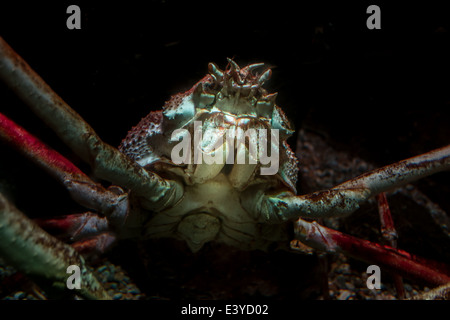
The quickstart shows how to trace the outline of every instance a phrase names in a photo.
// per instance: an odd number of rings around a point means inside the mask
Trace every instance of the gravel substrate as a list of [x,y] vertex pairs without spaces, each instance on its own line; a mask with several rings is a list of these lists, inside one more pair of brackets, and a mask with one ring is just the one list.
[[[143,298],[143,295],[138,288],[130,279],[126,272],[119,266],[113,264],[108,261],[104,261],[101,265],[96,268],[94,272],[97,277],[109,294],[114,300],[138,300]],[[11,266],[6,266],[0,262],[0,299],[7,300],[42,300],[47,299],[47,294],[28,279],[19,274]],[[19,290],[15,287],[20,286]],[[79,299],[79,297],[74,298]]]
[[[365,271],[355,270],[344,255],[338,255],[333,260],[328,277],[329,296],[320,295],[317,299],[346,300],[396,300],[398,297],[394,286],[388,275],[385,282],[382,281],[380,289],[368,289],[366,283],[368,275]],[[105,261],[95,269],[95,273],[110,295],[115,300],[140,300],[149,299],[131,280],[125,271],[119,266],[113,264],[108,261]],[[19,284],[22,288],[18,289],[13,286],[11,292],[8,292],[8,288],[2,286],[0,291],[2,300],[40,300],[47,299],[46,293],[30,281],[26,279],[21,279]],[[424,287],[404,282],[406,299],[412,298],[420,293],[429,291],[429,287]],[[0,283],[11,282],[8,279],[17,275],[13,267],[0,265]],[[158,298],[153,295],[152,299]]]
[[[369,289],[367,286],[367,279],[369,275],[364,271],[355,270],[348,261],[348,258],[340,254],[332,264],[328,279],[329,293],[329,299],[336,300],[397,300],[398,296],[391,277],[387,275],[382,274],[381,281],[381,289]],[[405,299],[409,299],[417,295],[421,292],[427,292],[430,288],[404,282]],[[385,281],[382,280],[386,277]]]

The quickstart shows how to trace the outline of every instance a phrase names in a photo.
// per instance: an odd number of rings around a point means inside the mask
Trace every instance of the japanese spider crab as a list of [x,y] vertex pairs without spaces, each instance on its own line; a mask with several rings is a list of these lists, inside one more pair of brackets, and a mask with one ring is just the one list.
[[[350,214],[369,198],[412,181],[450,168],[450,146],[439,149],[374,170],[329,189],[296,196],[297,160],[286,141],[293,132],[285,115],[275,102],[276,94],[269,94],[261,87],[270,77],[272,71],[261,64],[254,64],[240,68],[233,60],[223,72],[213,63],[209,64],[209,73],[188,91],[172,97],[161,111],[151,113],[132,129],[118,150],[102,142],[90,126],[72,109],[0,38],[0,74],[3,81],[83,160],[91,166],[97,177],[114,184],[107,189],[94,182],[63,156],[48,147],[5,116],[0,114],[0,136],[64,185],[74,200],[93,211],[35,223],[17,210],[5,197],[0,195],[0,254],[25,274],[47,279],[56,286],[65,287],[68,265],[78,265],[81,269],[81,287],[79,294],[86,298],[97,299],[110,298],[87,266],[80,252],[105,250],[117,238],[144,233],[147,237],[174,237],[185,241],[194,252],[208,241],[218,241],[248,249],[263,249],[272,242],[289,242],[286,222],[293,221],[295,238],[291,243],[292,248],[308,252],[313,249],[330,252],[343,252],[408,277],[419,278],[435,285],[450,283],[446,268],[390,246],[383,246],[342,234],[309,220]],[[184,128],[184,133],[195,134],[194,120],[204,121],[205,127],[199,130],[205,135],[201,144],[202,152],[213,153],[211,147],[224,137],[224,130],[234,130],[238,128],[277,129],[280,137],[271,139],[272,150],[279,153],[279,171],[272,175],[260,175],[261,163],[173,163],[170,156],[179,139],[171,139],[173,131]],[[62,228],[74,241],[71,246],[47,234],[40,226]],[[251,158],[250,148],[244,143],[238,148],[227,144],[221,155],[226,158],[235,151]]]

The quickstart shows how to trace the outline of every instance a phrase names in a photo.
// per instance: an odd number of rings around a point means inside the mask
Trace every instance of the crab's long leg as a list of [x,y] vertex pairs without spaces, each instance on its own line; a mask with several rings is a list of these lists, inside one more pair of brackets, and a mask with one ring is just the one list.
[[71,245],[76,251],[84,256],[90,256],[96,254],[101,254],[105,252],[116,240],[116,236],[109,232],[105,232],[96,235],[92,237],[75,242]]
[[81,288],[76,292],[88,299],[111,299],[107,293],[95,277],[86,266],[83,258],[70,246],[65,244],[51,236],[41,229],[16,208],[5,198],[0,193],[0,251],[5,259],[21,271],[29,275],[45,278],[51,281],[54,286],[62,289],[66,288],[66,283],[70,274],[67,273],[67,268],[72,265],[77,265],[80,269]]
[[182,196],[182,185],[173,181],[164,179],[153,173],[148,172],[111,146],[103,142],[89,125],[52,90],[39,75],[35,73],[29,65],[0,37],[0,78],[69,146],[75,152],[85,161],[89,163],[98,177],[119,185],[132,189],[138,195],[145,196],[154,210],[167,206],[176,202]]
[[423,280],[435,285],[443,284],[450,281],[449,271],[446,266],[437,265],[391,247],[377,245],[365,240],[361,240],[324,227],[315,222],[310,223],[300,218],[318,218],[344,215],[355,211],[362,202],[377,194],[427,176],[450,168],[450,145],[416,157],[411,158],[371,171],[356,178],[343,183],[331,189],[300,196],[293,195],[288,192],[274,195],[262,194],[258,203],[258,207],[246,207],[260,216],[261,221],[276,222],[296,219],[295,228],[296,239],[315,249],[331,252],[342,252],[355,258],[377,264],[391,271],[399,273],[406,277]]
[[[380,218],[381,228],[381,232],[384,240],[388,242],[391,247],[397,249],[397,241],[398,235],[396,230],[394,224],[385,191],[375,196],[378,203],[378,209]],[[405,299],[405,292],[403,282],[403,278],[397,274],[392,275],[394,282],[396,288],[397,294],[400,299]]]
[[[111,229],[119,229],[124,224],[129,212],[128,195],[122,192],[119,187],[114,187],[114,192],[106,189],[101,185],[93,181],[67,159],[0,113],[0,138],[8,142],[16,149],[47,172],[66,187],[73,199],[82,205],[105,215],[101,216],[91,212],[69,215],[52,219],[35,219],[39,226],[48,231],[50,229],[61,232],[72,240],[78,240],[72,246],[79,252],[93,252],[102,252],[114,242],[115,237],[109,234],[101,233]],[[81,237],[92,237],[87,240],[79,240]]]
[[0,113],[0,138],[6,141],[21,153],[45,170],[67,188],[73,199],[83,206],[93,209],[104,214],[114,223],[119,224],[123,222],[128,213],[128,198],[126,194],[118,194],[104,188],[99,184],[93,181],[67,159],[57,152],[50,148],[4,115]]
[[41,218],[33,219],[40,227],[58,237],[72,241],[76,241],[85,238],[94,236],[112,230],[115,226],[111,224],[107,217],[98,215],[98,214],[91,212],[85,212],[83,213],[73,214],[51,218]]
[[341,184],[331,189],[300,196],[295,196],[289,192],[274,195],[260,194],[260,200],[256,206],[247,208],[260,215],[261,221],[277,222],[302,218],[319,218],[335,216],[342,216],[353,212],[358,209],[360,204],[376,194],[381,193],[438,172],[450,169],[450,145],[445,147],[374,170]]
[[[309,246],[317,250],[335,253],[340,252],[353,257],[359,260],[377,264],[381,269],[401,274],[408,278],[423,281],[433,285],[441,285],[450,282],[449,270],[446,265],[416,257],[404,251],[393,248],[388,246],[384,246],[344,234],[338,231],[330,229],[320,225],[316,222],[308,222],[302,219],[298,219],[295,224],[295,235],[296,239]],[[292,246],[295,250],[295,241]]]

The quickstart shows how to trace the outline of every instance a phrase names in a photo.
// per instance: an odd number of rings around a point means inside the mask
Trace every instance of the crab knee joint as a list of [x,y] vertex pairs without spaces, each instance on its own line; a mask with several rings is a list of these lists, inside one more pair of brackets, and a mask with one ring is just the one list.
[[149,194],[141,199],[141,203],[143,207],[156,212],[161,211],[159,210],[170,208],[176,205],[182,199],[184,192],[184,187],[182,183],[178,181],[174,180],[166,180],[164,185],[159,185],[155,188],[155,192],[153,194]]
[[333,189],[321,191],[301,196],[296,196],[289,192],[285,192],[275,195],[262,195],[257,205],[253,209],[262,221],[270,223],[279,223],[290,220],[295,220],[299,218],[320,218],[344,216],[353,212],[359,208],[359,204],[367,199],[370,193],[367,189],[361,188],[356,188],[352,189]]

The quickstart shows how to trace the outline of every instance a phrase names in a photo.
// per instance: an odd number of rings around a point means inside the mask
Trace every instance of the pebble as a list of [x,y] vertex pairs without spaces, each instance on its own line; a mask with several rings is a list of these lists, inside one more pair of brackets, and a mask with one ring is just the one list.
[[[95,269],[95,274],[102,283],[107,291],[114,300],[135,300],[142,299],[145,297],[134,283],[122,268],[113,264],[108,261],[104,261],[106,262]],[[7,295],[0,296],[0,299],[9,300],[40,300],[46,294],[42,292],[42,296],[36,295],[36,292],[30,292],[21,290]],[[7,266],[0,258],[0,281],[16,272],[14,268]]]
[[404,284],[404,288],[407,292],[411,292],[413,290],[411,285],[407,284]]
[[109,279],[110,277],[110,272],[109,270],[105,270],[101,273],[101,277],[104,279]]
[[97,269],[97,272],[101,273],[105,271],[107,268],[107,266],[105,265],[102,266]]
[[348,290],[343,290],[339,295],[337,299],[340,300],[347,300],[352,296],[352,292]]
[[349,282],[345,282],[345,285],[347,289],[351,290],[355,290],[355,285],[353,283]]
[[129,288],[128,291],[128,293],[133,294],[140,294],[140,290],[137,288]]
[[15,293],[14,296],[15,299],[20,300],[26,297],[26,295],[23,291],[19,291]]
[[342,264],[336,268],[336,272],[338,273],[345,274],[349,274],[351,273],[351,269],[349,264],[345,263]]
[[113,272],[109,274],[106,279],[108,281],[116,281],[115,274],[114,272]]
[[120,266],[116,266],[109,262],[105,262],[105,264],[97,268],[97,272],[100,279],[108,290],[109,295],[115,300],[136,300],[142,298],[142,294],[126,273]]

